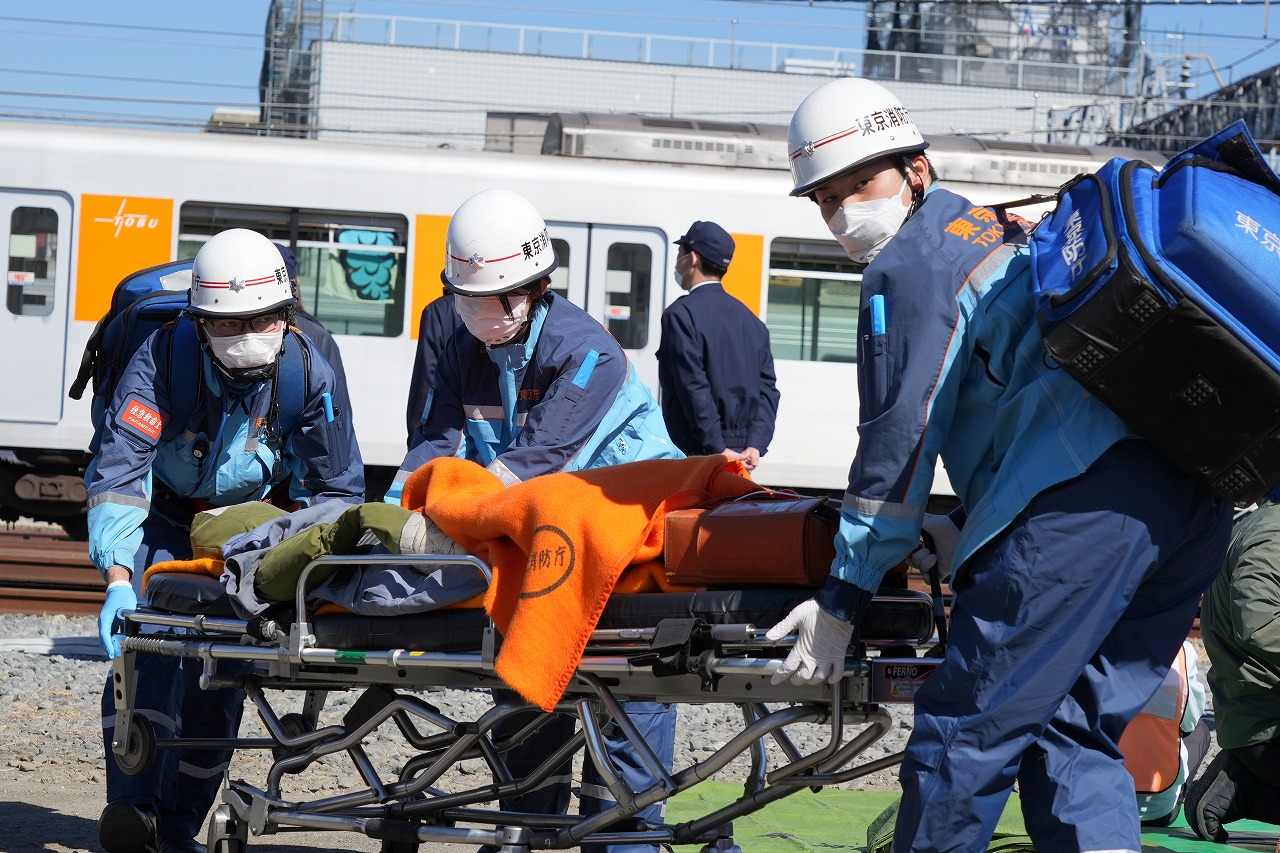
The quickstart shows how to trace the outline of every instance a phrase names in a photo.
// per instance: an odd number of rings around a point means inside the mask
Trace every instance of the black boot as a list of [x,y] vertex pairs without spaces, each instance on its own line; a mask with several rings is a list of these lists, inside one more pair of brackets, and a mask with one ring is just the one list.
[[98,823],[98,840],[106,853],[158,853],[156,838],[156,818],[151,812],[128,803],[108,803],[101,814]]
[[1227,750],[1220,752],[1200,776],[1188,785],[1184,809],[1188,823],[1198,836],[1207,841],[1225,843],[1228,837],[1225,825],[1246,816],[1241,805],[1248,799],[1251,789],[1259,785],[1259,780]]

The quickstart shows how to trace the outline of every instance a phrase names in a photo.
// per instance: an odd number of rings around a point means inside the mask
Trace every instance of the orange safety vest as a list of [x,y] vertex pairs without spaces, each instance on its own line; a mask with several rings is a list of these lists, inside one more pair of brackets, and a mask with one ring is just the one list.
[[1157,692],[1127,727],[1118,745],[1124,757],[1124,765],[1134,780],[1135,791],[1140,794],[1160,793],[1175,783],[1181,767],[1181,721],[1190,695],[1184,649],[1180,649],[1178,655]]

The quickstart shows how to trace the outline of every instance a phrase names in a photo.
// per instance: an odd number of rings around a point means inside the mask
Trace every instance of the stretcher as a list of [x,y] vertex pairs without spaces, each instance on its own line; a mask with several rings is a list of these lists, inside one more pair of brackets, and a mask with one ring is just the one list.
[[[901,753],[867,761],[860,755],[894,725],[883,703],[908,702],[939,660],[923,654],[935,630],[930,596],[906,589],[881,590],[863,623],[838,684],[809,686],[769,683],[795,639],[767,643],[764,631],[814,592],[804,588],[715,590],[684,593],[613,595],[556,710],[576,717],[576,733],[530,774],[516,778],[503,755],[541,726],[545,713],[503,739],[494,733],[498,723],[529,715],[531,706],[518,699],[497,702],[474,719],[452,719],[429,701],[435,689],[503,688],[493,666],[501,640],[484,611],[460,609],[381,617],[310,613],[304,595],[312,571],[331,564],[412,563],[427,571],[447,563],[470,563],[487,573],[485,564],[472,556],[320,557],[302,573],[293,605],[252,621],[235,618],[217,578],[194,574],[149,575],[145,606],[125,614],[123,653],[112,662],[116,717],[115,759],[126,773],[142,773],[162,748],[262,750],[269,770],[253,781],[227,778],[209,830],[209,853],[240,853],[253,838],[292,831],[334,830],[381,839],[383,853],[409,853],[425,842],[488,845],[507,853],[608,843],[701,844],[704,851],[734,850],[732,821],[806,788],[841,784],[898,764]],[[203,662],[202,688],[238,687],[244,690],[269,736],[229,740],[159,739],[145,716],[134,712],[138,654],[175,655]],[[622,703],[634,700],[683,704],[726,703],[740,708],[742,725],[738,733],[685,767],[665,768],[628,718]],[[602,813],[586,816],[505,811],[497,801],[536,789],[568,755],[589,753],[616,802]],[[649,823],[634,818],[639,811],[707,780],[740,757],[751,767],[738,800],[678,825]],[[335,796],[290,794],[286,779],[321,760],[346,760],[354,773],[352,789]],[[653,782],[642,790],[630,789],[606,755],[601,733],[611,722],[635,747]],[[375,767],[364,748],[373,738],[402,737],[414,755],[392,774]],[[325,699],[333,691],[355,691],[359,696],[340,720],[321,720]],[[805,723],[823,726],[825,744],[802,750],[788,732]],[[447,789],[441,779],[462,760],[486,769]],[[302,710],[284,713],[277,708],[300,703]]]

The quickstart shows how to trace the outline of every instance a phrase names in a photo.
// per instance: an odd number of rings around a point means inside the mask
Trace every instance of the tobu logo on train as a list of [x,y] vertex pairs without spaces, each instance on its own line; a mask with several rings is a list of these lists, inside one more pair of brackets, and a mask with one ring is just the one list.
[[79,240],[81,254],[75,303],[75,319],[93,322],[106,313],[116,284],[134,271],[170,261],[172,253],[174,203],[171,199],[83,194],[81,198],[82,211]]

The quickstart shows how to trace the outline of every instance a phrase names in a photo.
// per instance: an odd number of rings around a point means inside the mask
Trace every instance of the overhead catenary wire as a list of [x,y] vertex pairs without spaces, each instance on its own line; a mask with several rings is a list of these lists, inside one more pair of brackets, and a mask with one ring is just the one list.
[[[12,102],[45,100],[54,102],[115,104],[123,107],[115,124],[196,128],[205,127],[210,117],[192,115],[192,111],[211,107],[259,111],[257,62],[253,63],[254,79],[235,84],[224,79],[196,80],[191,76],[97,73],[79,72],[56,68],[0,68],[8,84],[0,94]],[[192,68],[214,68],[226,64],[212,58],[226,54],[263,56],[263,32],[257,32],[66,19],[34,15],[0,15],[9,34],[45,37],[64,44],[68,39],[90,39],[129,45],[143,44],[204,53]],[[325,103],[331,114],[426,112],[447,115],[487,108],[509,109],[509,103],[407,98],[397,95],[325,91],[325,97],[363,98],[363,105]],[[1220,71],[1232,71],[1280,43],[1262,36],[1195,32],[1196,51],[1236,48],[1243,44],[1253,48],[1246,56],[1221,66]],[[702,15],[681,15],[674,18],[628,9],[592,10],[593,16],[632,20],[674,20],[700,24],[725,24],[725,19]],[[60,122],[66,115],[92,116],[93,123],[112,123],[110,110],[82,111],[14,106],[10,114]],[[52,80],[89,81],[116,86],[105,94],[89,91],[48,91],[53,87],[13,85],[24,77]],[[1073,0],[1026,0],[1016,5],[1033,9],[1066,8],[1122,8],[1124,4]],[[1139,6],[1262,6],[1265,0],[1219,0],[1215,2],[1142,0]],[[445,0],[381,0],[380,5],[422,11],[453,4]],[[738,27],[803,28],[804,23],[768,21],[744,15],[734,18]],[[508,13],[529,8],[521,4],[480,2],[469,5],[472,12]],[[872,0],[812,0],[815,7],[866,10]],[[581,9],[545,5],[538,10],[541,21],[552,15],[582,15]],[[162,95],[152,88],[184,87],[206,95],[185,97]],[[737,4],[788,7],[798,0],[736,0]],[[753,121],[751,114],[735,111],[699,113],[704,117],[731,116]],[[1209,69],[1196,70],[1184,79],[1195,83],[1212,74]],[[824,27],[862,33],[862,23]],[[991,4],[985,0],[951,0],[952,4],[980,6]],[[544,111],[557,109],[560,105],[551,100],[533,106]],[[987,131],[966,128],[966,132],[981,135],[1006,133],[998,128]],[[336,133],[336,128],[324,128],[310,123],[308,131]],[[130,104],[155,111],[147,116],[126,108]],[[487,22],[471,21],[466,26],[484,27]],[[662,65],[659,73],[670,74],[672,66]],[[225,92],[233,97],[221,98],[215,93]],[[290,108],[277,103],[269,106]]]

